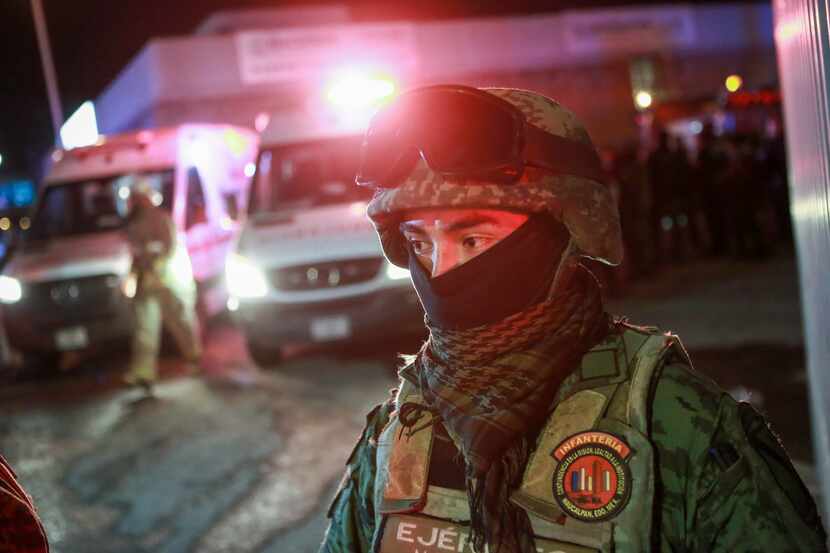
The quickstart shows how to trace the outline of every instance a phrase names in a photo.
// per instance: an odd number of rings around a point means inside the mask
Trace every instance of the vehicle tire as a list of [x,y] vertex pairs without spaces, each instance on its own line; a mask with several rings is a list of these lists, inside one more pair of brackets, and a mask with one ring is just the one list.
[[249,356],[254,363],[259,367],[265,369],[273,369],[277,367],[283,359],[282,350],[279,346],[258,344],[250,339],[246,339],[246,343]]

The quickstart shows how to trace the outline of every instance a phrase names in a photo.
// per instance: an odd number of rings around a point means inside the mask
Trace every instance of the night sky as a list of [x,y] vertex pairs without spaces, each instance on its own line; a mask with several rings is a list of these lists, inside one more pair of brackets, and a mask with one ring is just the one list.
[[[83,100],[95,98],[152,36],[188,35],[211,12],[233,8],[290,6],[333,3],[268,0],[43,0],[65,117],[73,112]],[[3,43],[0,49],[0,68],[4,77],[0,83],[0,152],[4,159],[0,174],[32,169],[52,142],[51,124],[29,0],[1,0],[0,5],[0,33]],[[680,2],[593,0],[485,0],[473,1],[429,0],[405,1],[351,0],[347,3],[355,21],[444,19],[472,16],[550,12],[577,7],[631,4],[660,4]]]

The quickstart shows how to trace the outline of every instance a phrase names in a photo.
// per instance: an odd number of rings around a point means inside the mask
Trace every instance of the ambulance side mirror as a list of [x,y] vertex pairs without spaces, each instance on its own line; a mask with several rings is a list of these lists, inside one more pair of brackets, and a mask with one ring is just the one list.
[[236,195],[232,194],[227,194],[224,196],[226,203],[226,208],[228,216],[234,221],[238,221],[240,216],[240,210],[238,202]]
[[207,223],[206,201],[201,177],[196,167],[189,167],[187,175],[187,206],[185,226],[188,229],[195,225]]

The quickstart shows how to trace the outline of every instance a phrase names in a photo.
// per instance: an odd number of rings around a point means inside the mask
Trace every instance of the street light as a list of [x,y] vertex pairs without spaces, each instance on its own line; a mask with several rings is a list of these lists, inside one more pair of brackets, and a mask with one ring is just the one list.
[[1,153],[0,155],[0,166],[2,166],[3,161],[3,157]]
[[727,90],[731,93],[737,92],[742,86],[743,82],[742,78],[738,75],[734,74],[728,76],[725,81],[725,86]]

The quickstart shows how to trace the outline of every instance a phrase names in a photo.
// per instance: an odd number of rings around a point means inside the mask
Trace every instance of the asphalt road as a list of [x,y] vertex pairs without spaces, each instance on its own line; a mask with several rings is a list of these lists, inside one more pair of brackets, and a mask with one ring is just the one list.
[[324,512],[369,409],[390,393],[394,356],[347,358],[306,352],[273,371],[259,371],[248,362],[238,336],[229,327],[214,329],[209,342],[206,374],[184,376],[178,363],[169,359],[163,363],[164,381],[158,386],[156,399],[146,399],[136,390],[124,389],[118,382],[118,362],[104,363],[96,359],[72,373],[43,376],[5,387],[0,412],[0,451],[10,460],[39,509],[55,552],[251,552],[282,553],[315,551],[325,527]]
[[[384,351],[350,351],[348,355],[298,350],[277,370],[257,370],[247,358],[240,338],[230,326],[222,325],[211,329],[203,374],[183,375],[184,367],[172,358],[162,362],[163,381],[154,400],[141,399],[139,391],[123,388],[118,379],[124,358],[90,359],[71,371],[4,382],[0,388],[0,451],[12,464],[40,510],[55,553],[222,552],[304,553],[315,551],[325,527],[325,511],[342,472],[344,462],[363,426],[365,413],[390,393],[396,351],[407,351],[407,345],[388,344]],[[706,264],[674,270],[630,289],[626,299],[610,301],[612,311],[678,331],[686,340],[697,367],[740,396],[752,401],[769,416],[813,491],[817,489],[812,469],[803,357],[800,341],[798,294],[792,258],[784,257],[760,265]]]

